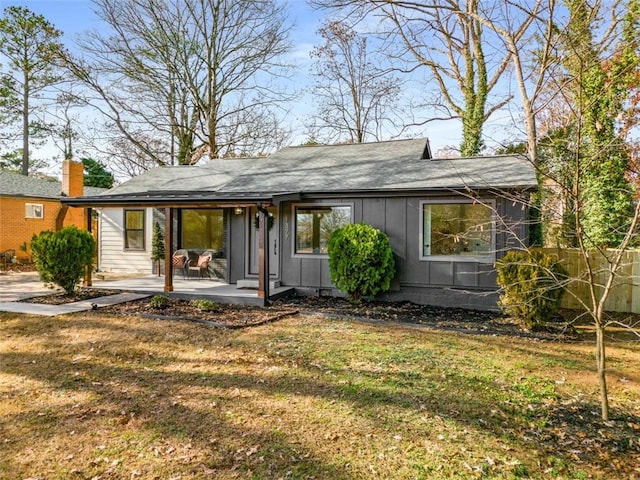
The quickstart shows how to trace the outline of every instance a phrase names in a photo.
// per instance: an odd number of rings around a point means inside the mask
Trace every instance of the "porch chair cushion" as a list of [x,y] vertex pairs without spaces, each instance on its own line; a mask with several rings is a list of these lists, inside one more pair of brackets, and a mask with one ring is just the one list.
[[209,261],[210,263],[211,257],[208,255],[199,255],[197,263],[197,267],[204,268],[208,267]]
[[172,258],[172,266],[176,268],[184,268],[187,258],[188,257],[180,255],[176,256],[174,255]]

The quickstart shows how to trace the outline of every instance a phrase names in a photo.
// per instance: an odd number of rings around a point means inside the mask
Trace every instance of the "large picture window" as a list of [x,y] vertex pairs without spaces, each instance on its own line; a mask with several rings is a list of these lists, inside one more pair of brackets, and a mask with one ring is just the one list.
[[181,211],[181,244],[182,248],[191,249],[202,249],[215,250],[222,254],[225,250],[225,213],[223,209],[185,209]]
[[317,254],[326,255],[329,238],[332,232],[338,228],[351,223],[351,206],[347,205],[335,206],[316,205],[312,206],[295,206],[295,254]]
[[491,205],[476,203],[436,203],[422,202],[422,248],[421,255],[423,259],[435,257],[449,257],[453,260],[458,259],[484,261],[492,261],[494,249],[494,234],[492,209]]
[[145,250],[145,210],[124,210],[124,248],[127,250]]

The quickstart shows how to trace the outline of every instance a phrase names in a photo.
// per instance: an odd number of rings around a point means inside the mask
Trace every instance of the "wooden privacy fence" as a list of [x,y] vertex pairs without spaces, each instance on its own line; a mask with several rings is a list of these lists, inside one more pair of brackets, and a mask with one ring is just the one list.
[[[640,313],[640,250],[630,250],[623,253],[622,259],[616,274],[614,285],[605,304],[605,310],[613,312]],[[562,301],[562,308],[582,309],[583,307],[579,300],[590,305],[589,283],[585,260],[579,249],[568,249],[544,248],[545,253],[557,257],[569,273],[570,280],[567,286],[567,290]],[[599,298],[609,277],[609,259],[617,252],[609,250],[603,254],[597,251],[589,251],[589,263],[594,274],[596,289]]]

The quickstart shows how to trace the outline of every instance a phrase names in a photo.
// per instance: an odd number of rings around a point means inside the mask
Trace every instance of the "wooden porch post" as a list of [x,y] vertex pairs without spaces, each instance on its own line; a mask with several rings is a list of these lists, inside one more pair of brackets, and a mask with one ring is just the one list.
[[[90,235],[92,232],[92,208],[85,208],[85,213],[86,229]],[[88,287],[92,286],[92,270],[93,265],[89,265],[85,270],[85,275],[83,283],[84,287]]]
[[270,295],[269,288],[269,254],[268,249],[269,241],[268,212],[266,207],[260,204],[257,205],[259,216],[259,230],[258,235],[259,239],[258,252],[258,297],[264,299],[264,303],[268,304]]
[[170,207],[166,207],[165,210],[165,275],[164,292],[173,292],[173,282],[172,284],[173,276],[172,254],[173,244],[173,223],[174,209]]

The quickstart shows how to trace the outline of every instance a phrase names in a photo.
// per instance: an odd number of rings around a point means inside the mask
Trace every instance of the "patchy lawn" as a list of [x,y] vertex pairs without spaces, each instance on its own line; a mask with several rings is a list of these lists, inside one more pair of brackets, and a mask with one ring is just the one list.
[[510,336],[472,335],[394,324],[369,324],[301,314],[257,327],[234,330],[215,329],[199,324],[113,315],[97,312],[50,318],[0,314],[0,478],[79,479],[198,479],[202,478],[303,479],[423,479],[471,478],[520,479],[640,478],[640,344],[619,342],[610,347],[610,388],[613,420],[604,424],[598,419],[597,388],[591,344],[550,342]]

